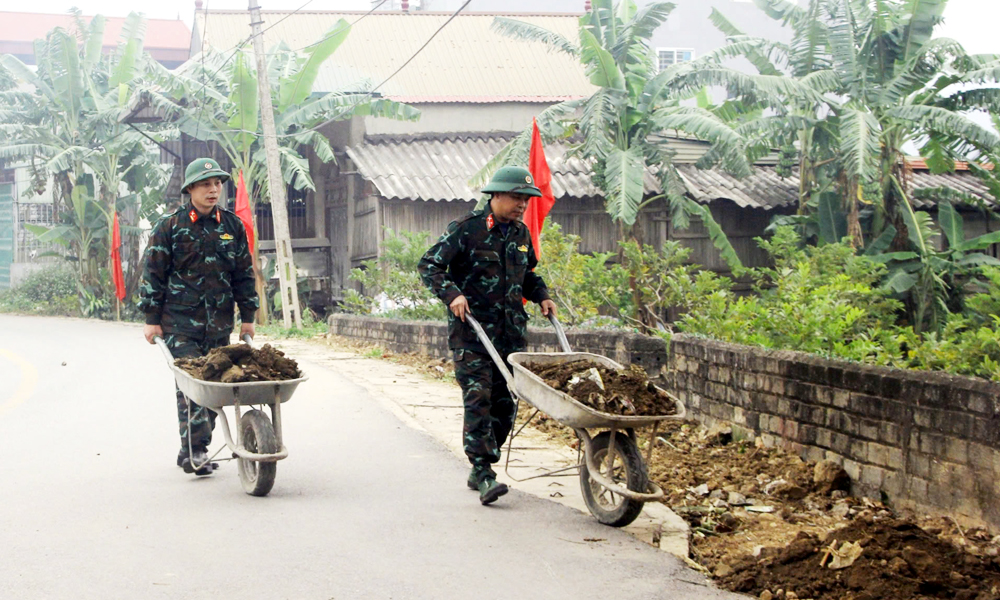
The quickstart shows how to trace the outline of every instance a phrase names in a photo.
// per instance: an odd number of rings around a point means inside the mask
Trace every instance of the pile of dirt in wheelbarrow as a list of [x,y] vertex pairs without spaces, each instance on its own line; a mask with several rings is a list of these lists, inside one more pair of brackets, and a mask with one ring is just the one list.
[[175,365],[199,380],[226,383],[239,383],[261,381],[278,381],[294,379],[302,376],[295,360],[286,357],[283,352],[267,344],[258,349],[245,344],[235,344],[212,349],[205,357],[191,358],[180,358],[175,360]]
[[626,416],[653,416],[674,414],[677,409],[673,400],[664,392],[656,388],[650,381],[645,371],[637,365],[630,365],[621,371],[607,368],[587,359],[569,362],[546,365],[528,363],[524,366],[542,379],[548,386],[565,393],[582,403],[602,412]]
[[878,521],[868,516],[822,536],[802,532],[789,544],[780,548],[764,548],[755,556],[746,556],[735,562],[720,582],[725,587],[764,599],[863,600],[891,599],[902,600],[933,598],[968,600],[995,600],[1000,597],[1000,559],[995,556],[979,556],[959,548],[906,520],[887,519]]

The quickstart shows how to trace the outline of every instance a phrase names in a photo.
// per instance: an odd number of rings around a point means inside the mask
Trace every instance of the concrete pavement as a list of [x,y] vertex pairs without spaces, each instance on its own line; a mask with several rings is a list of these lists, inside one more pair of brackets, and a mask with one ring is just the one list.
[[401,420],[387,404],[332,365],[302,359],[310,378],[283,409],[285,439],[291,456],[279,464],[275,488],[266,499],[244,495],[231,462],[207,479],[185,475],[173,464],[178,446],[171,377],[158,350],[142,341],[139,326],[80,320],[0,316],[0,443],[5,450],[0,473],[0,599],[229,598],[595,598],[737,598],[715,589],[677,559],[567,507],[515,490],[493,507],[481,507],[474,492],[465,489],[466,464],[427,433]]

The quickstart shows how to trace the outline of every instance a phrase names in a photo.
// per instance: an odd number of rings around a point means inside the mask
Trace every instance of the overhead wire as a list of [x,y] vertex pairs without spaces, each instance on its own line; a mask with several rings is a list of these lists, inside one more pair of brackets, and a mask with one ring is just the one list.
[[[417,57],[444,28],[449,24],[470,4],[472,0],[466,0],[445,22],[441,24],[423,44],[397,69],[371,90],[357,93],[356,95],[367,96],[374,96],[378,90],[396,76]],[[340,117],[335,117],[312,127],[286,134],[277,134],[276,138],[281,139],[290,138],[316,131],[335,121]],[[263,135],[255,130],[239,129],[213,130],[205,129],[205,133],[247,133],[259,138]],[[226,61],[213,73],[212,78],[219,72],[252,37],[251,35],[240,43]],[[383,0],[351,24],[352,27],[375,11],[388,0]],[[339,32],[339,29],[320,40],[302,48],[297,51],[320,44]],[[269,27],[274,27],[281,21],[286,19],[310,3],[308,2]],[[200,126],[200,115],[204,107],[204,103],[200,108],[198,121]],[[202,87],[202,92],[209,82],[205,80]],[[200,131],[196,126],[196,133]]]
[[[397,75],[419,55],[440,32],[466,8],[470,4],[472,0],[466,0],[442,25],[438,27],[430,37],[397,69],[380,83],[371,90],[365,92],[361,92],[360,95],[374,96],[378,89],[380,88]],[[316,131],[337,120],[339,117],[334,117],[315,126],[288,134],[277,135],[276,138],[287,138],[299,136],[308,133]],[[256,135],[258,135],[254,132],[247,132]]]

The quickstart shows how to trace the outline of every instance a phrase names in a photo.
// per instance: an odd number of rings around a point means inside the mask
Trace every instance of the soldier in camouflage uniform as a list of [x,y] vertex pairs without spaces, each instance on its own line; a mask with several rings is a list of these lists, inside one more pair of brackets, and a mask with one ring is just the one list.
[[480,500],[485,505],[493,502],[508,491],[506,484],[498,483],[491,465],[499,461],[501,448],[511,430],[515,407],[504,378],[464,316],[468,313],[476,318],[502,357],[526,348],[527,315],[521,297],[540,304],[543,314],[555,313],[556,308],[541,277],[534,272],[537,261],[527,227],[520,221],[531,197],[542,196],[528,171],[519,167],[506,167],[499,170],[482,192],[491,194],[490,204],[451,223],[439,241],[428,250],[418,265],[422,280],[449,308],[449,347],[453,352],[456,376],[463,391],[464,411],[464,450],[472,465],[467,487],[480,491]]
[[[241,321],[240,338],[245,334],[254,335],[254,318],[258,305],[251,255],[243,222],[232,212],[216,206],[223,197],[223,183],[230,178],[213,159],[200,158],[187,165],[182,193],[191,199],[184,207],[160,220],[154,229],[145,254],[145,265],[141,283],[139,308],[146,314],[144,336],[151,345],[156,337],[162,337],[175,358],[204,356],[212,348],[227,345],[234,325],[234,305],[239,309]],[[210,474],[215,464],[208,464],[207,453],[215,423],[215,412],[188,401],[179,388],[176,392],[181,446],[176,462],[187,472],[202,475]]]

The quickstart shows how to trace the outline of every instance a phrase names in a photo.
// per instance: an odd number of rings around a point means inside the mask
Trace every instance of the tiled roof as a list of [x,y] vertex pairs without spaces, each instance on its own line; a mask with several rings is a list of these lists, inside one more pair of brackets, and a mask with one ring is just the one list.
[[[55,27],[75,29],[74,16],[67,14],[56,14],[0,11],[0,41],[25,41],[30,42],[42,38]],[[182,20],[147,19],[144,46],[153,47],[188,49],[190,44],[190,31]],[[116,45],[125,21],[124,17],[106,17],[103,41],[104,45]],[[83,16],[84,22],[89,23],[93,16]]]
[[[495,14],[462,14],[449,23],[410,63],[378,90],[385,96],[410,102],[555,102],[563,99],[589,96],[595,89],[589,82],[578,60],[565,54],[549,51],[542,44],[517,40],[494,33],[490,28]],[[294,49],[304,48],[319,39],[342,18],[355,24],[346,40],[322,67],[314,87],[317,92],[343,90],[367,78],[375,86],[386,80],[414,54],[451,15],[446,13],[418,12],[377,12],[358,20],[364,13],[302,11],[289,16],[289,12],[263,11],[265,46],[270,50],[281,40]],[[213,11],[196,11],[194,38],[222,51],[236,47],[249,36],[249,14],[245,11]],[[577,40],[577,15],[515,15],[520,19],[560,33],[572,40]]]
[[[374,184],[380,195],[386,198],[429,201],[478,200],[480,194],[468,185],[469,179],[513,137],[513,133],[466,133],[414,136],[369,136],[364,143],[347,148],[347,153],[363,176]],[[758,165],[751,176],[741,179],[717,169],[702,170],[689,163],[681,163],[677,168],[690,196],[701,204],[727,199],[742,207],[772,210],[797,204],[799,180],[796,174],[782,179],[771,165]],[[565,144],[549,144],[544,148],[552,174],[553,191],[556,197],[600,197],[601,193],[593,184],[590,177],[592,170],[584,159],[567,155],[569,146]],[[910,176],[911,189],[946,187],[981,198],[989,203],[995,202],[985,187],[969,170],[937,175],[915,169]],[[645,194],[657,193],[658,187],[654,176],[647,170],[645,177]],[[914,205],[921,209],[933,206],[932,202],[914,199]],[[678,140],[677,144],[685,144],[688,140]]]
[[[75,30],[75,18],[68,14],[53,14],[22,12],[0,12],[0,53],[9,53],[17,55],[33,55],[33,40],[44,39],[47,33],[58,26],[71,31]],[[188,57],[191,40],[191,34],[186,24],[181,20],[147,19],[144,40],[144,48],[156,59],[162,62],[165,58],[170,61],[180,63]],[[105,17],[103,44],[105,49],[116,47],[125,21],[124,17]],[[83,16],[84,22],[89,23],[93,16]]]

